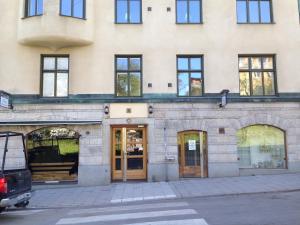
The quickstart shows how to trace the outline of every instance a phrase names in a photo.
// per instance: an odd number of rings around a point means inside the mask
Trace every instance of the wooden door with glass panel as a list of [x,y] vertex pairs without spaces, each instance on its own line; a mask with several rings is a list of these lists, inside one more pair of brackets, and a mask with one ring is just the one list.
[[142,180],[146,179],[147,154],[146,141],[146,128],[141,126],[134,126],[130,127],[113,127],[112,130],[112,180]]
[[179,169],[180,177],[208,177],[207,160],[207,133],[200,131],[185,131],[179,133],[178,136]]

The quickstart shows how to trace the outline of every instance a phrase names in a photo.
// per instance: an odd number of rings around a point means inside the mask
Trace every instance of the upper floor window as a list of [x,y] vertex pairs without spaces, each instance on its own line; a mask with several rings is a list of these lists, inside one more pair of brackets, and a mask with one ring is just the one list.
[[60,14],[63,16],[67,16],[84,19],[85,17],[85,0],[61,0],[60,7]]
[[239,56],[239,65],[240,87],[240,96],[268,96],[275,95],[276,91],[275,80],[276,80],[275,73],[275,63],[274,56]]
[[182,97],[183,96],[202,96],[203,94],[204,85],[203,80],[203,57],[201,56],[178,56],[177,59],[177,80],[178,92],[178,96]]
[[140,56],[116,56],[115,62],[116,64],[116,76],[115,74],[116,83],[115,81],[116,86],[115,90],[116,96],[121,97],[137,97],[142,95],[142,57]]
[[42,67],[41,72],[42,70],[41,79],[42,84],[41,87],[41,95],[44,97],[66,97],[68,96],[68,92],[69,86],[68,88],[69,78],[69,57],[67,56],[53,56],[43,55],[42,57],[42,61],[41,65]]
[[202,23],[202,0],[176,0],[176,22],[182,24],[193,24]]
[[43,0],[26,0],[25,3],[25,17],[38,16],[43,14]]
[[238,23],[267,23],[271,23],[273,22],[272,11],[272,1],[270,0],[237,0],[236,5],[237,3],[237,19]]
[[142,23],[142,4],[141,0],[116,0],[116,7],[115,5],[116,11],[116,23],[125,24],[138,24]]

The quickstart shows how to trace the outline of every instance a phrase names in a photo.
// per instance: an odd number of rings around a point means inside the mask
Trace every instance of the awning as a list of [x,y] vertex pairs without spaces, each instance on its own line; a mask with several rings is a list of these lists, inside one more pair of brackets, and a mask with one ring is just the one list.
[[40,125],[44,126],[49,125],[101,125],[102,123],[102,121],[79,121],[75,120],[77,121],[0,121],[0,126],[27,126]]

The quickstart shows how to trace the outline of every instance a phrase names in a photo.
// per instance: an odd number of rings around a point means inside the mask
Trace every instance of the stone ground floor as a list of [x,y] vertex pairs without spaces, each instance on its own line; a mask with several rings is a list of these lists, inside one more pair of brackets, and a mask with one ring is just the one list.
[[[52,174],[58,174],[61,180],[76,180],[81,185],[95,185],[108,184],[114,181],[134,180],[159,181],[170,181],[177,180],[182,177],[228,177],[263,174],[276,174],[300,172],[300,103],[230,103],[224,108],[219,108],[216,104],[210,103],[125,103],[120,104],[16,104],[13,110],[0,109],[0,131],[7,130],[21,132],[27,136],[27,149],[32,150],[30,158],[32,162],[30,166],[36,179],[55,181],[57,177]],[[10,159],[17,160],[17,154],[12,154]],[[12,149],[16,146],[12,144]]]

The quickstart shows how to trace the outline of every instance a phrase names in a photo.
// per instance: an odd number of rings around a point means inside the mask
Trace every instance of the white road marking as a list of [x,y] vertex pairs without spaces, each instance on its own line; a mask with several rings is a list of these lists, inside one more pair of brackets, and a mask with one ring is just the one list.
[[175,202],[173,203],[164,203],[144,204],[139,205],[119,206],[111,207],[99,208],[85,209],[77,210],[73,210],[68,213],[68,215],[88,214],[97,213],[112,212],[117,211],[115,212],[121,211],[138,210],[151,209],[168,208],[183,207],[187,207],[190,205],[186,202]]
[[123,224],[126,225],[208,225],[206,221],[203,219],[188,219],[186,220],[175,220],[165,221],[149,222],[141,223],[127,224]]
[[159,199],[163,199],[176,198],[176,195],[159,195],[155,196],[147,196],[143,197],[129,198],[112,199],[111,202],[112,203],[130,202],[137,201],[150,200]]
[[5,211],[4,210],[3,215],[7,215],[22,216],[32,215],[34,214],[45,211],[46,210],[24,210],[20,211]]
[[133,213],[121,214],[109,215],[95,216],[85,217],[65,218],[60,220],[56,223],[57,225],[74,224],[82,224],[95,222],[116,221],[132,219],[152,218],[163,217],[171,216],[188,215],[194,215],[198,213],[193,209],[183,209],[181,210],[175,210],[159,211],[145,212]]

